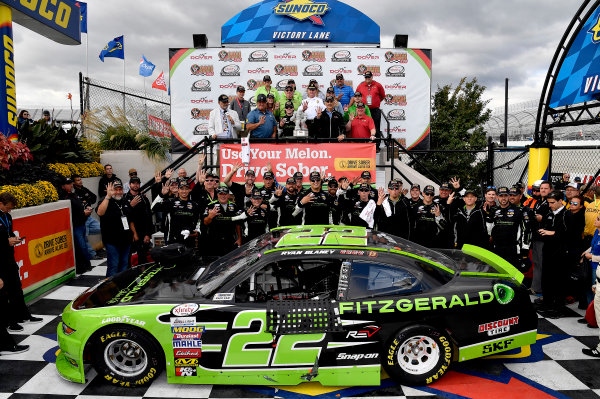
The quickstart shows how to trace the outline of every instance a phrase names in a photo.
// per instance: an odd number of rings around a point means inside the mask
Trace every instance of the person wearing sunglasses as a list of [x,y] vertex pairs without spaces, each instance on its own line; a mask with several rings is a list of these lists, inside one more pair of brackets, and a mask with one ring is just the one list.
[[311,224],[318,225],[326,225],[329,223],[329,219],[331,203],[331,199],[327,192],[322,189],[322,181],[320,173],[316,171],[312,171],[309,176],[310,184],[310,190],[303,196],[299,197],[296,207],[296,209],[293,214],[295,216],[303,212],[304,212],[303,223],[301,224],[307,225]]
[[376,218],[379,231],[384,232],[410,240],[410,208],[408,204],[408,200],[402,195],[402,180],[397,180],[390,180],[388,184],[388,194],[385,194],[380,188],[377,204],[377,209]]
[[447,221],[442,214],[441,206],[433,202],[435,191],[433,185],[426,185],[423,190],[423,203],[413,209],[413,223],[414,229],[411,235],[411,240],[419,244],[429,248],[438,248],[440,245],[440,234],[446,227]]
[[456,249],[461,249],[464,244],[469,244],[478,246],[484,248],[489,248],[489,237],[486,222],[486,218],[482,209],[477,206],[478,196],[476,190],[467,187],[461,199],[461,206],[453,207],[452,216],[449,224],[451,224],[450,230],[455,232],[455,245]]
[[[369,196],[371,189],[370,185],[366,183],[361,183],[358,188],[358,200],[344,199],[343,202],[343,207],[350,216],[350,225],[371,228],[373,228],[373,223],[372,219],[369,219],[367,206],[371,206],[375,210],[375,202],[369,199]],[[381,193],[383,196],[383,191]]]
[[488,221],[488,231],[490,234],[493,252],[500,256],[516,267],[520,267],[517,250],[519,246],[521,231],[523,231],[523,224],[522,211],[514,205],[510,203],[509,198],[510,190],[506,187],[499,187],[497,192],[499,205]]
[[20,128],[24,125],[29,125],[33,124],[33,120],[31,118],[30,120],[30,115],[28,111],[26,110],[21,110],[21,111],[18,116],[17,123],[18,121],[18,127]]
[[286,106],[288,102],[291,102],[293,106],[293,115],[297,111],[300,106],[302,102],[302,97],[295,95],[296,91],[295,91],[294,87],[288,84],[285,88],[283,93],[280,93],[279,114],[281,116],[286,115]]

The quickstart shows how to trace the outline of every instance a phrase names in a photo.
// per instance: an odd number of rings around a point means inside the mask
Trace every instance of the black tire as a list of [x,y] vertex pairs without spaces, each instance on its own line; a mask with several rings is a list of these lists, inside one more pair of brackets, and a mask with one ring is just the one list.
[[391,338],[382,355],[383,365],[388,374],[397,381],[406,385],[428,385],[440,379],[450,366],[453,352],[452,343],[448,336],[431,327],[418,325],[405,328]]
[[92,350],[92,361],[95,369],[106,381],[112,384],[125,387],[134,387],[148,385],[162,372],[165,363],[162,350],[156,341],[146,333],[139,329],[121,325],[115,325],[103,329],[94,336]]

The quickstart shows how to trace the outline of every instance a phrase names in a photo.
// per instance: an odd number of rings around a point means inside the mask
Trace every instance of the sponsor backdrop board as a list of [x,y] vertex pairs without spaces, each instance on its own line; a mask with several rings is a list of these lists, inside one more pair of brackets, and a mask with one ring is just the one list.
[[[317,79],[322,91],[335,82],[336,73],[343,73],[347,85],[355,89],[362,82],[366,71],[372,71],[375,80],[384,86],[386,97],[381,106],[382,111],[390,121],[390,133],[409,149],[429,149],[429,137],[431,78],[431,50],[411,49],[347,48],[279,48],[243,48],[229,49],[217,48],[195,49],[171,49],[170,56],[171,124],[173,136],[182,144],[178,150],[189,148],[207,136],[209,112],[218,106],[217,98],[221,94],[227,94],[233,99],[237,85],[243,85],[246,89],[246,99],[254,101],[254,94],[263,83],[263,75],[269,75],[278,91],[283,92],[288,79],[294,78],[298,90],[304,93],[311,78]],[[387,126],[382,118],[381,132],[388,134]]]
[[[338,143],[306,144],[302,143],[294,144],[250,144],[251,161],[247,168],[242,166],[233,177],[231,181],[245,183],[244,174],[249,167],[256,172],[256,182],[263,183],[262,174],[267,171],[267,165],[270,161],[278,183],[285,184],[286,179],[299,171],[307,176],[314,171],[320,172],[322,178],[333,176],[338,179],[343,176],[350,178],[360,177],[363,170],[369,170],[373,177],[372,182],[376,183],[375,162],[375,145],[370,143]],[[220,175],[222,180],[232,169],[235,165],[241,162],[241,144],[221,144],[220,149]]]
[[22,244],[15,246],[15,259],[20,268],[19,272],[24,293],[29,294],[43,287],[47,290],[53,287],[55,283],[75,270],[74,251],[71,226],[70,201],[59,201],[49,204],[12,211],[13,221],[13,229],[16,235],[25,239]]

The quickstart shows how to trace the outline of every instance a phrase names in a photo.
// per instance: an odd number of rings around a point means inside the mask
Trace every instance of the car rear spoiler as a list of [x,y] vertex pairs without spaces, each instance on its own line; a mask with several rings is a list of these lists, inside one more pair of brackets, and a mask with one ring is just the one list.
[[[500,272],[497,276],[511,279],[519,284],[523,282],[524,275],[517,269],[507,261],[501,257],[483,248],[474,245],[464,244],[462,248],[462,252],[478,259],[492,266]],[[488,273],[479,274],[481,273],[474,273],[464,272],[463,275],[472,275],[493,276]]]

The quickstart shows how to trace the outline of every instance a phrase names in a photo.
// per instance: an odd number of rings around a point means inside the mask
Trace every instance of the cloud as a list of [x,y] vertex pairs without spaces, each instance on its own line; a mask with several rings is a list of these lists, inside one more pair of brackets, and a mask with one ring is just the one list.
[[[539,98],[546,71],[563,32],[579,6],[578,2],[551,2],[504,0],[479,1],[471,0],[423,0],[417,1],[377,0],[374,7],[366,7],[366,0],[347,0],[349,5],[362,10],[381,26],[382,47],[391,47],[394,34],[409,34],[409,47],[433,49],[433,88],[447,84],[456,84],[462,76],[477,77],[481,84],[487,86],[486,97],[491,99],[490,107],[502,106],[504,102],[504,78],[510,78],[510,103]],[[89,75],[93,78],[118,84],[123,82],[123,60],[107,58],[103,64],[98,58],[101,48],[116,36],[125,34],[126,62],[126,86],[141,90],[144,79],[137,74],[142,53],[157,66],[155,75],[146,81],[147,88],[160,70],[168,72],[168,48],[192,47],[192,33],[207,33],[210,46],[220,46],[220,27],[229,19],[252,3],[239,0],[220,2],[192,0],[88,0]],[[18,104],[68,107],[67,92],[74,93],[74,104],[79,104],[78,73],[86,70],[85,55],[86,34],[82,46],[66,46],[55,43],[16,24],[14,34]]]

